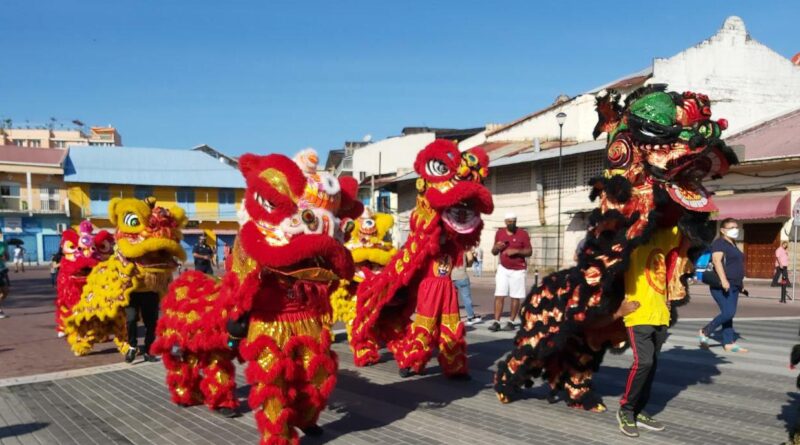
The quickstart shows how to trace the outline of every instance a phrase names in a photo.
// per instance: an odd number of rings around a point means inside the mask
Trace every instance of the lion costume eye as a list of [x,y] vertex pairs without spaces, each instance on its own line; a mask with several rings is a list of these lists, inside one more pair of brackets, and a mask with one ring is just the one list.
[[432,159],[427,162],[425,167],[427,175],[434,176],[443,176],[448,175],[450,171],[445,163],[437,159]]
[[374,226],[375,228],[375,221],[372,219],[364,219],[362,222],[362,226],[366,229],[372,229]]
[[328,175],[321,175],[320,178],[321,189],[329,195],[334,195],[340,193],[340,185],[338,179],[332,176]]
[[132,227],[137,227],[141,224],[138,215],[129,212],[125,214],[123,221],[125,225]]
[[271,202],[266,199],[265,200],[262,196],[257,193],[253,193],[253,198],[258,204],[262,206],[267,213],[272,213],[274,210],[275,206]]
[[63,245],[62,249],[63,253],[68,255],[76,252],[76,248],[73,242],[69,241],[68,241],[63,244]]

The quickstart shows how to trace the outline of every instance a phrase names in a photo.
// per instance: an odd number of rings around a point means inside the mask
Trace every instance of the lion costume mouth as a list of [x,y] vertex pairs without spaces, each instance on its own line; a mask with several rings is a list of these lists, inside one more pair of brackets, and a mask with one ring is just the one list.
[[482,220],[479,212],[475,211],[470,202],[463,202],[447,208],[442,213],[442,221],[452,230],[460,234],[469,234],[474,232],[480,225]]

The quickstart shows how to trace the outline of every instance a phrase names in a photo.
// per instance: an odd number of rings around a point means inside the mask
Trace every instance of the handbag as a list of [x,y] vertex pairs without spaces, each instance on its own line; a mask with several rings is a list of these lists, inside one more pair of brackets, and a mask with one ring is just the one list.
[[[713,261],[710,260],[705,271],[704,272],[702,278],[702,282],[706,284],[712,288],[722,288],[721,280],[718,274],[713,265]],[[726,259],[727,258],[723,257],[723,265],[726,265]]]

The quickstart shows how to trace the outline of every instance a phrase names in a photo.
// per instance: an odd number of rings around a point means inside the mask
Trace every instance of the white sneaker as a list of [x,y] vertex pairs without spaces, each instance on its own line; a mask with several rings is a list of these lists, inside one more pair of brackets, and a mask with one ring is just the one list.
[[483,321],[482,317],[478,315],[474,315],[473,317],[470,317],[466,319],[465,324],[468,326],[472,326],[476,324],[482,323]]
[[67,335],[64,332],[60,331],[58,331],[57,334],[57,338],[63,338]]
[[4,312],[0,311],[0,319],[3,319],[8,317]]

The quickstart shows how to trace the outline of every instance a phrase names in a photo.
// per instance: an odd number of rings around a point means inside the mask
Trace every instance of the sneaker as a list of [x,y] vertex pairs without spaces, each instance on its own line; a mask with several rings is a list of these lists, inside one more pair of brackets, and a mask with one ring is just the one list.
[[226,418],[235,418],[241,416],[237,409],[226,407],[220,407],[215,410],[218,414]]
[[509,321],[508,323],[507,321],[503,327],[504,332],[505,331],[512,331],[516,329],[516,328],[514,323]]
[[617,410],[617,418],[619,426],[619,430],[625,435],[629,437],[639,437],[638,429],[633,417],[632,413],[626,413],[621,410]]
[[636,422],[637,426],[653,431],[662,431],[665,429],[665,425],[655,419],[644,413],[639,413],[636,417]]
[[63,338],[67,335],[62,331],[58,331],[57,334],[57,338]]
[[318,425],[313,425],[309,426],[300,428],[304,435],[313,437],[322,435],[324,432],[323,428]]
[[488,330],[492,332],[496,332],[500,330],[501,328],[500,324],[498,321],[494,321],[488,328]]
[[405,378],[411,377],[412,376],[416,374],[410,369],[412,368],[401,368],[400,367],[399,372],[400,377]]
[[128,363],[132,363],[134,360],[136,356],[136,348],[131,347],[127,352],[125,355],[125,362]]
[[482,323],[483,321],[482,317],[478,315],[473,315],[475,316],[469,317],[467,318],[465,324],[468,326],[472,326],[476,324]]
[[149,354],[150,353],[143,353],[143,358],[145,362],[158,362],[159,360],[157,356]]
[[4,319],[8,317],[1,309],[0,312],[0,319]]

